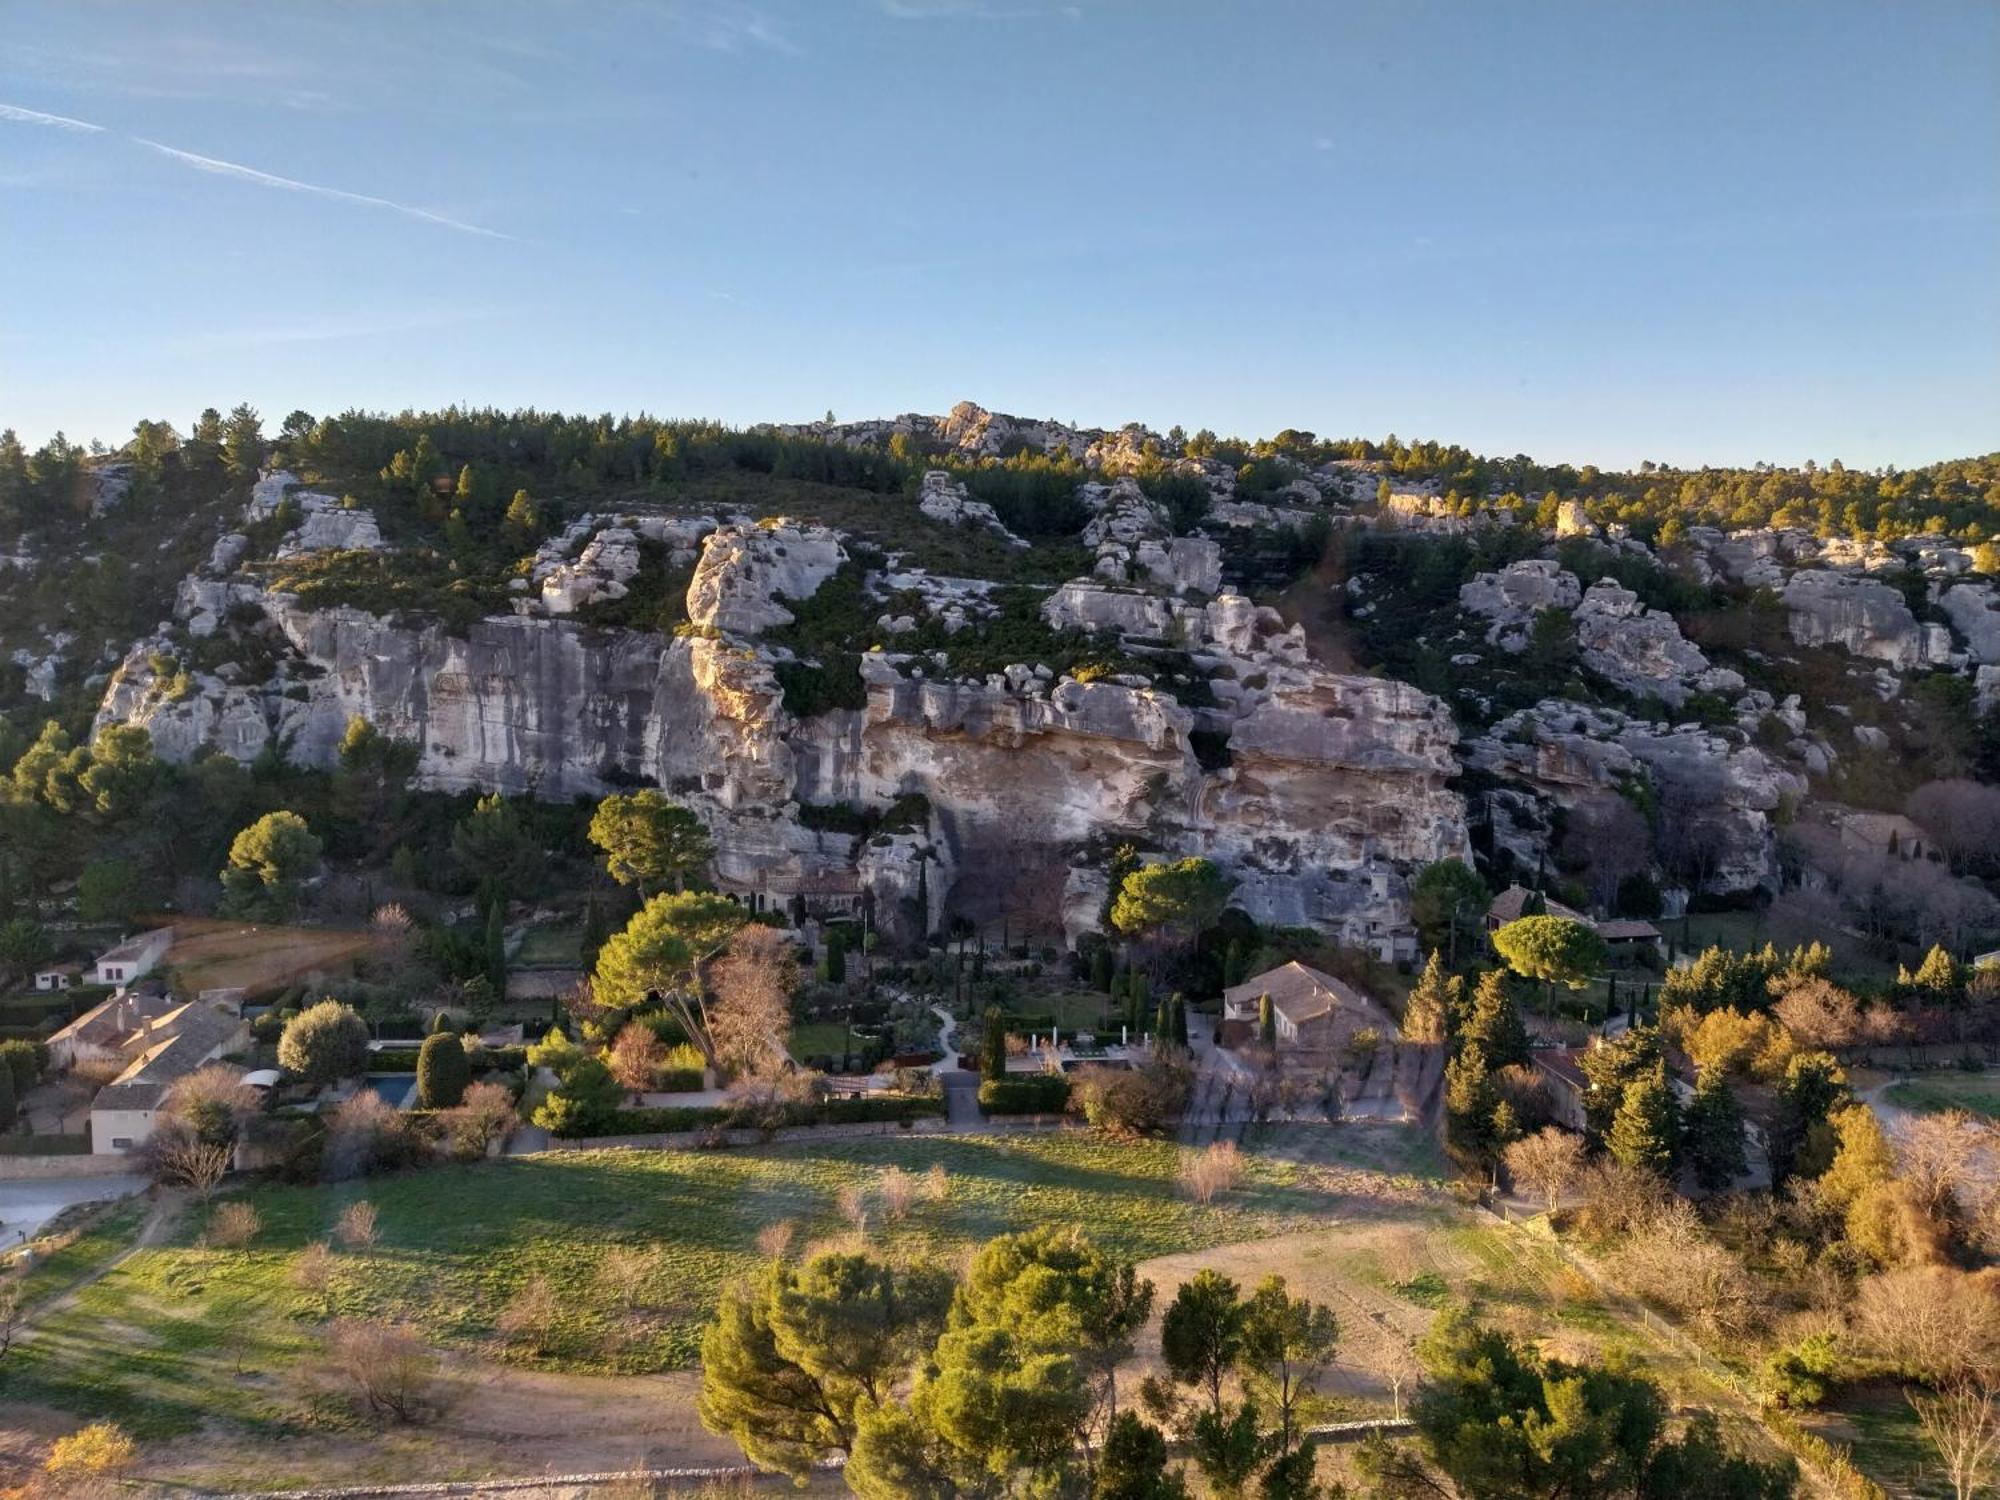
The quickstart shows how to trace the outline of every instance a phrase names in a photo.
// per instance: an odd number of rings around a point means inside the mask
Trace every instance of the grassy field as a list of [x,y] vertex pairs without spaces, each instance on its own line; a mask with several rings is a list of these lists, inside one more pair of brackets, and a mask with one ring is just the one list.
[[347,929],[253,925],[232,922],[186,919],[175,921],[175,939],[166,964],[188,992],[219,988],[244,988],[254,996],[303,981],[312,975],[346,971],[371,942],[367,932]]
[[844,1042],[849,1042],[849,1031],[842,1022],[808,1022],[794,1025],[788,1039],[788,1048],[793,1058],[801,1061],[813,1056],[841,1058]]
[[572,924],[532,926],[523,934],[511,960],[513,964],[523,967],[563,967],[577,965],[580,961],[582,929]]
[[1972,1072],[1943,1070],[1895,1083],[1883,1096],[1892,1104],[1917,1112],[1937,1112],[1961,1110],[1991,1119],[2000,1119],[2000,1071]]
[[[275,1435],[307,1419],[288,1373],[313,1360],[326,1313],[408,1321],[445,1349],[493,1353],[497,1315],[532,1276],[544,1274],[562,1295],[562,1317],[539,1365],[590,1373],[655,1371],[690,1363],[720,1284],[756,1264],[755,1235],[773,1221],[794,1221],[802,1243],[847,1232],[835,1196],[849,1184],[867,1188],[890,1165],[921,1173],[937,1162],[950,1174],[947,1200],[914,1208],[902,1222],[871,1222],[869,1237],[890,1250],[951,1255],[1003,1233],[1044,1222],[1077,1223],[1136,1259],[1305,1228],[1340,1208],[1347,1196],[1312,1164],[1259,1159],[1242,1188],[1204,1207],[1175,1192],[1176,1148],[1165,1142],[1119,1142],[1082,1131],[1054,1135],[884,1138],[738,1152],[584,1153],[553,1155],[328,1187],[262,1187],[247,1194],[263,1216],[264,1232],[247,1250],[203,1249],[196,1215],[169,1242],[143,1250],[51,1314],[9,1364],[5,1395],[83,1415],[109,1415],[153,1439],[187,1432],[215,1417]],[[327,1236],[342,1207],[364,1196],[379,1209],[381,1239],[370,1251],[341,1254],[329,1307],[290,1286],[287,1266],[301,1246]],[[602,1274],[613,1248],[651,1251],[650,1267],[629,1294]]]

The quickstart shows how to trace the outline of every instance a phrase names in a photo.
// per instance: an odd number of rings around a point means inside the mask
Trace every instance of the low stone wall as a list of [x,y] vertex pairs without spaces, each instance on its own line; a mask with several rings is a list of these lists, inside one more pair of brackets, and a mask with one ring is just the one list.
[[0,1181],[39,1181],[132,1174],[144,1169],[135,1155],[120,1153],[103,1155],[83,1154],[38,1156],[0,1155]]

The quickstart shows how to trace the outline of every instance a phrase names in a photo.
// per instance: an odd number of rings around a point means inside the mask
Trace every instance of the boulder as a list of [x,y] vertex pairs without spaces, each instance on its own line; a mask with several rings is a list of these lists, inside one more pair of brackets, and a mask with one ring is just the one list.
[[1013,533],[1004,525],[991,505],[971,498],[965,486],[944,470],[930,470],[924,474],[919,494],[919,510],[927,517],[946,525],[974,527],[992,532],[1012,546],[1026,548],[1031,544]]
[[1868,577],[1824,569],[1812,569],[1795,572],[1780,595],[1789,615],[1789,630],[1794,641],[1803,646],[1838,645],[1851,653],[1882,661],[1901,672],[1926,664],[1930,645],[1900,590]]

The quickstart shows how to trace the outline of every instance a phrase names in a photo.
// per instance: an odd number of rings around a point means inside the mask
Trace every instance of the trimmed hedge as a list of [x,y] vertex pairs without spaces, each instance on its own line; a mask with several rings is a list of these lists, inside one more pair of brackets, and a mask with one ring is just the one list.
[[[466,1054],[474,1075],[497,1071],[518,1071],[526,1066],[526,1047],[511,1047],[489,1050],[468,1046]],[[370,1052],[367,1071],[379,1073],[415,1073],[420,1052],[418,1048],[384,1048]]]
[[9,1135],[0,1136],[0,1156],[64,1156],[87,1155],[91,1153],[91,1138],[83,1134],[41,1135]]
[[983,1111],[990,1115],[1052,1114],[1064,1112],[1068,1104],[1071,1090],[1070,1079],[1053,1073],[989,1079],[980,1083],[978,1101]]
[[829,1099],[816,1104],[781,1105],[769,1110],[738,1106],[640,1108],[620,1110],[606,1122],[606,1128],[589,1136],[620,1136],[686,1132],[710,1128],[757,1128],[887,1122],[907,1124],[919,1118],[944,1115],[946,1106],[942,1099],[897,1096]]
[[702,1091],[706,1086],[703,1070],[696,1068],[669,1068],[659,1071],[654,1086],[656,1091],[668,1093],[685,1093]]

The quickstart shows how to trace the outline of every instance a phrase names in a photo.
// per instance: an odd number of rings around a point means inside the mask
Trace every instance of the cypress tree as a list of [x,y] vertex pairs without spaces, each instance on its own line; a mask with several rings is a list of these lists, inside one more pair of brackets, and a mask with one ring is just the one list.
[[1627,1086],[1607,1139],[1607,1149],[1615,1160],[1628,1167],[1650,1171],[1663,1178],[1672,1178],[1678,1147],[1678,1111],[1673,1091],[1663,1064]]
[[1186,1048],[1189,1044],[1189,1035],[1186,1003],[1184,997],[1177,992],[1169,998],[1172,1012],[1173,1040],[1179,1047]]
[[1007,1066],[1006,1030],[1003,1013],[998,1007],[989,1007],[985,1013],[981,1045],[981,1071],[988,1079],[1002,1079],[1006,1076]]
[[470,1081],[470,1064],[459,1038],[451,1033],[439,1033],[426,1038],[419,1053],[416,1077],[418,1100],[421,1107],[428,1109],[450,1108],[459,1104]]
[[506,965],[503,902],[496,896],[488,909],[485,941],[487,974],[496,997],[504,997],[506,984]]
[[1136,1030],[1150,1007],[1151,1000],[1149,982],[1142,972],[1134,972],[1128,982],[1128,1000],[1127,1011],[1129,1024]]
[[1158,1004],[1154,1018],[1154,1036],[1159,1043],[1170,1043],[1173,1039],[1171,998],[1163,997]]
[[1274,998],[1267,992],[1259,995],[1258,1006],[1258,1035],[1260,1043],[1266,1046],[1275,1046],[1276,1038]]
[[10,1129],[15,1121],[17,1110],[17,1093],[11,1067],[0,1063],[0,1129]]
[[1747,1170],[1744,1121],[1739,1106],[1720,1069],[1704,1069],[1683,1117],[1682,1130],[1685,1152],[1695,1180],[1703,1190],[1711,1193],[1725,1190]]
[[1113,994],[1114,977],[1113,958],[1108,946],[1099,946],[1091,958],[1091,983],[1100,993]]

